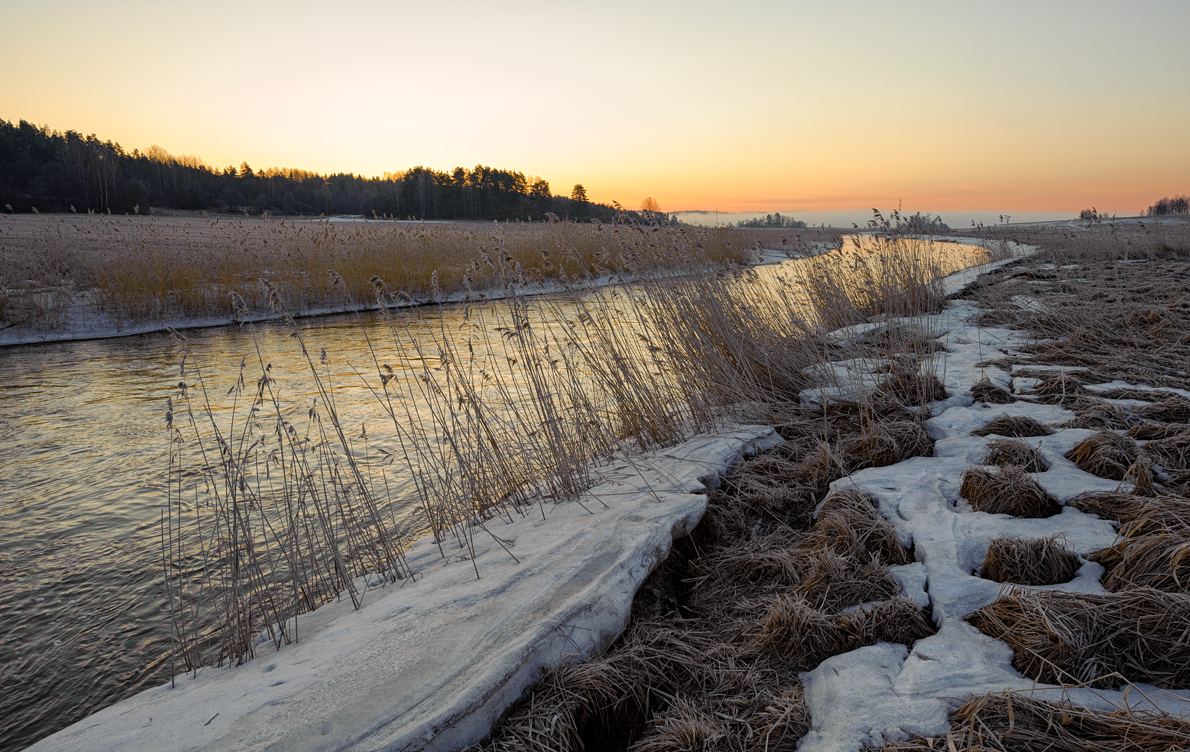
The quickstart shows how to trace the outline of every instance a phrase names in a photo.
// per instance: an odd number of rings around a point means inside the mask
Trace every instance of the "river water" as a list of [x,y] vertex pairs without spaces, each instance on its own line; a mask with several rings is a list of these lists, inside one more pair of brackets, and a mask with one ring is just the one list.
[[[160,521],[165,501],[170,432],[165,423],[166,398],[176,394],[179,371],[178,343],[165,333],[122,338],[13,347],[0,350],[0,701],[0,750],[16,750],[146,687],[160,684],[171,675],[169,616],[161,580]],[[308,370],[288,326],[278,323],[241,328],[223,327],[187,331],[190,364],[202,364],[205,381],[220,394],[237,381],[242,361],[260,358],[282,377]],[[345,315],[300,321],[303,335],[315,352],[326,346],[338,410],[344,424],[354,428],[379,417],[375,397],[363,387],[352,366],[375,373],[363,330],[379,342],[387,330],[378,317]],[[418,325],[441,333],[461,329],[468,314],[463,305],[421,310]],[[295,404],[314,395],[312,388],[294,379],[288,396]],[[397,496],[411,492],[411,480],[392,470]],[[781,273],[781,265],[764,268],[764,276]],[[407,351],[388,358],[411,357]]]

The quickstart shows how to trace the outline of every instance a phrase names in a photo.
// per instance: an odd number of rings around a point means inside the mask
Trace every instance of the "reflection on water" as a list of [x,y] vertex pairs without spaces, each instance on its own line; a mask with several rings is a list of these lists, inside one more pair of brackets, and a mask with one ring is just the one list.
[[[0,635],[0,749],[15,750],[143,688],[163,682],[180,667],[171,666],[168,614],[160,576],[159,524],[164,504],[169,435],[164,421],[166,398],[175,395],[179,375],[177,345],[165,334],[0,349]],[[254,364],[258,347],[290,404],[308,402],[316,395],[309,380],[295,377],[309,369],[287,326],[271,323],[250,329],[220,328],[187,332],[190,347],[212,392],[223,393],[237,380],[242,359]],[[338,413],[349,431],[385,418],[353,369],[376,373],[357,318],[348,315],[303,321],[301,327],[311,348],[327,347]],[[466,314],[462,305],[421,310],[422,325],[443,333],[462,329]],[[397,352],[381,321],[372,316],[364,324],[374,343],[388,341],[382,362],[416,357],[416,353]],[[388,471],[394,497],[412,497],[415,488],[399,462]],[[780,273],[782,265],[762,270],[762,279]]]

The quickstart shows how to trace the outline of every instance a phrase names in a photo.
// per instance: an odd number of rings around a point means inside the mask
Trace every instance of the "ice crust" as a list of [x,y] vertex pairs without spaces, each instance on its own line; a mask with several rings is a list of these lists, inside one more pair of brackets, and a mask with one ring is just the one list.
[[[1190,715],[1190,691],[1167,691],[1140,684],[1127,691],[1064,689],[1032,682],[1013,669],[1010,647],[975,630],[962,618],[995,600],[1003,586],[976,576],[992,539],[1002,536],[1037,537],[1064,534],[1069,547],[1081,556],[1110,545],[1117,535],[1113,524],[1069,507],[1047,519],[1026,519],[976,512],[959,495],[962,471],[981,462],[993,437],[970,435],[999,415],[1028,416],[1053,428],[1076,417],[1063,407],[1032,403],[1022,399],[1007,405],[976,404],[969,388],[984,376],[1005,389],[1026,381],[994,368],[980,368],[975,364],[1014,353],[1026,340],[1026,332],[972,325],[980,311],[967,301],[956,301],[939,315],[918,317],[922,328],[938,334],[948,351],[939,354],[938,373],[951,396],[930,406],[935,416],[926,422],[927,433],[936,441],[934,457],[917,457],[891,466],[861,470],[831,485],[836,489],[857,487],[877,500],[880,513],[894,525],[903,543],[914,546],[916,563],[890,569],[908,599],[931,607],[938,634],[918,641],[912,648],[884,643],[832,657],[802,676],[813,729],[798,745],[801,752],[848,752],[920,735],[937,737],[949,730],[948,714],[972,695],[1001,690],[1030,690],[1037,699],[1066,700],[1089,707],[1158,707],[1172,713]],[[1022,439],[1039,450],[1050,469],[1032,476],[1060,502],[1090,491],[1130,490],[1128,485],[1086,474],[1062,455],[1095,431],[1065,428],[1049,436]],[[1086,560],[1070,583],[1033,589],[1101,593],[1102,566]],[[1099,389],[1134,388],[1125,382],[1114,382]],[[821,390],[805,396],[820,400]]]
[[418,579],[368,591],[358,612],[344,599],[299,618],[300,641],[275,652],[265,644],[255,659],[237,668],[209,668],[124,700],[37,743],[31,750],[86,750],[97,752],[137,749],[212,750],[454,750],[482,739],[502,712],[536,682],[542,669],[567,660],[580,660],[606,648],[625,626],[634,594],[645,577],[666,557],[673,540],[691,531],[705,512],[706,491],[717,484],[719,475],[742,458],[782,442],[770,427],[740,426],[603,469],[600,483],[579,500],[546,506],[546,518],[535,508],[511,523],[489,522],[486,527],[505,542],[518,564],[481,530],[475,536],[479,580],[465,549],[452,540],[444,560],[432,538],[421,539],[407,553]]

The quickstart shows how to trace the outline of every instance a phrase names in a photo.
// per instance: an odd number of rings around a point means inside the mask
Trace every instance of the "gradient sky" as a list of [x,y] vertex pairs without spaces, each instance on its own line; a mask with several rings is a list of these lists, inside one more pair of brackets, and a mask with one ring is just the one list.
[[1120,214],[1133,214],[1163,195],[1190,192],[1190,1],[1030,2],[569,2],[267,3],[19,2],[0,0],[0,117],[97,134],[131,149],[157,144],[175,154],[196,154],[214,165],[286,166],[374,175],[422,164],[440,169],[480,163],[542,175],[560,193],[581,180],[592,199],[634,207],[649,194],[666,210],[705,209],[810,212],[870,206],[947,211],[1075,212],[1089,205]]

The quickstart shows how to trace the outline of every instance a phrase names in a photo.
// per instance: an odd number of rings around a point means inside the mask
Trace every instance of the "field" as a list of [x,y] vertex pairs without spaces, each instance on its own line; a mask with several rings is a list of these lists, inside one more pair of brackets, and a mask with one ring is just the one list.
[[[596,274],[624,273],[631,267],[662,268],[695,254],[711,263],[745,263],[757,247],[802,252],[811,242],[837,243],[839,231],[664,228],[653,226],[561,223],[432,223],[380,221],[326,221],[289,217],[251,218],[194,213],[186,216],[0,215],[0,328],[35,333],[77,329],[117,329],[136,323],[168,321],[176,326],[198,319],[231,320],[237,316],[230,293],[240,295],[250,315],[270,315],[268,280],[288,311],[296,315],[374,304],[377,276],[397,301],[432,300],[492,289],[497,283],[491,262],[498,257],[526,271],[525,282],[559,281],[560,275],[580,279],[579,267]],[[333,284],[327,270],[335,271],[344,284]]]

